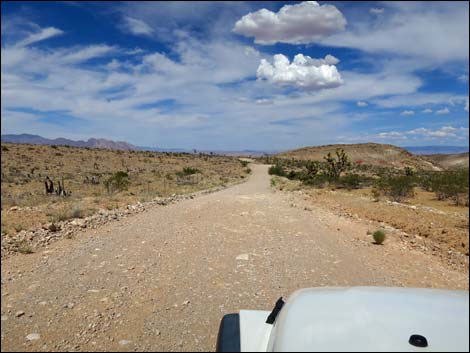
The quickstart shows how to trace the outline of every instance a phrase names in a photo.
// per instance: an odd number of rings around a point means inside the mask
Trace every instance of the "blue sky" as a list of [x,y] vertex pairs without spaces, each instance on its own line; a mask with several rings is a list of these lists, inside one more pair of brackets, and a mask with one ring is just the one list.
[[468,145],[469,44],[469,6],[467,2],[184,2],[1,2],[1,9],[1,124],[1,133],[29,133],[51,138],[60,137],[79,139],[102,137],[143,146],[230,150],[252,149],[275,150],[334,143],[378,142],[406,146],[435,145]]

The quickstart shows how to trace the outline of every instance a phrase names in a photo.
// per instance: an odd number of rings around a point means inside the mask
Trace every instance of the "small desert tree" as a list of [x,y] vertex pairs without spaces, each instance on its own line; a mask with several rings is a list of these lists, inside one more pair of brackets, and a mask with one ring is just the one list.
[[336,149],[335,156],[334,156],[329,152],[324,158],[326,162],[326,166],[328,175],[332,178],[336,180],[340,177],[342,172],[346,171],[351,165],[349,158],[346,153],[343,149]]

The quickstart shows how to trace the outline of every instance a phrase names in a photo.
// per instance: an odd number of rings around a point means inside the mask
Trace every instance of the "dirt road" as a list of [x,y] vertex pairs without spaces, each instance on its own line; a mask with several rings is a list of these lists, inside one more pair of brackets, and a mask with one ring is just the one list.
[[341,218],[322,208],[306,204],[301,194],[276,192],[271,189],[267,166],[252,165],[253,173],[247,182],[222,191],[163,207],[155,207],[144,212],[93,230],[86,230],[73,239],[64,239],[35,254],[15,256],[2,260],[1,350],[80,350],[84,351],[123,350],[214,350],[219,322],[223,314],[246,308],[270,310],[278,296],[287,296],[298,288],[320,286],[348,286],[359,285],[433,287],[459,289],[468,288],[468,275],[446,269],[434,257],[404,248],[398,240],[390,239],[382,246],[374,245],[366,233],[370,226],[368,222]]

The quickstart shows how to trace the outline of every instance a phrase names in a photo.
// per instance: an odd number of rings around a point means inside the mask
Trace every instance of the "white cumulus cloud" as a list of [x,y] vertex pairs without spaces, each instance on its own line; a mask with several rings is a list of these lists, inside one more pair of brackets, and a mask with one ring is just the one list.
[[357,106],[361,107],[365,107],[368,106],[368,103],[363,101],[358,101],[357,104]]
[[449,114],[450,112],[448,108],[447,107],[436,111],[436,114],[439,115]]
[[307,90],[317,90],[338,87],[344,83],[335,65],[340,60],[328,54],[324,59],[315,59],[301,54],[297,54],[291,64],[287,57],[281,54],[275,54],[273,64],[264,59],[262,59],[257,70],[257,77],[260,79],[265,79],[272,83],[284,85],[290,85]]
[[345,30],[346,20],[340,11],[334,5],[320,5],[315,1],[307,1],[294,5],[285,5],[277,13],[264,9],[251,13],[249,13],[236,22],[233,31],[236,33],[249,37],[254,37],[255,43],[266,45],[274,44],[278,42],[294,44],[302,44],[311,43],[322,37]]
[[469,99],[467,98],[465,107],[464,108],[468,113],[469,111]]
[[422,113],[429,114],[429,113],[433,113],[433,110],[429,108],[425,108],[427,109],[422,110]]
[[406,116],[411,116],[415,114],[416,113],[412,110],[406,110],[400,113],[402,114],[399,115]]

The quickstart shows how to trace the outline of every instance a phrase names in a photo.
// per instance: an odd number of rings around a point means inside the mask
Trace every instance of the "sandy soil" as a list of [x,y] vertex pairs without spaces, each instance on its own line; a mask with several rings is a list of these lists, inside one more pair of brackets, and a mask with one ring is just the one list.
[[408,245],[415,247],[439,257],[444,264],[454,268],[459,267],[464,271],[468,271],[469,259],[469,248],[468,207],[460,207],[451,205],[447,202],[434,200],[434,193],[418,191],[416,197],[403,203],[391,202],[384,199],[374,203],[370,191],[364,189],[350,191],[342,190],[312,189],[305,189],[305,193],[310,197],[310,202],[320,206],[340,215],[356,218],[368,219],[376,228],[383,224],[394,229],[392,236],[400,237]]
[[303,194],[276,191],[271,188],[266,165],[251,165],[253,172],[247,182],[222,191],[163,207],[157,206],[137,215],[90,230],[85,230],[73,239],[60,240],[43,251],[29,255],[13,256],[2,261],[1,351],[67,350],[92,351],[115,350],[146,350],[195,351],[214,350],[219,322],[224,314],[244,309],[270,310],[278,297],[287,296],[298,288],[322,286],[396,286],[468,289],[468,275],[444,266],[435,256],[409,249],[398,239],[391,237],[381,246],[372,244],[367,221],[345,218],[309,202]]

